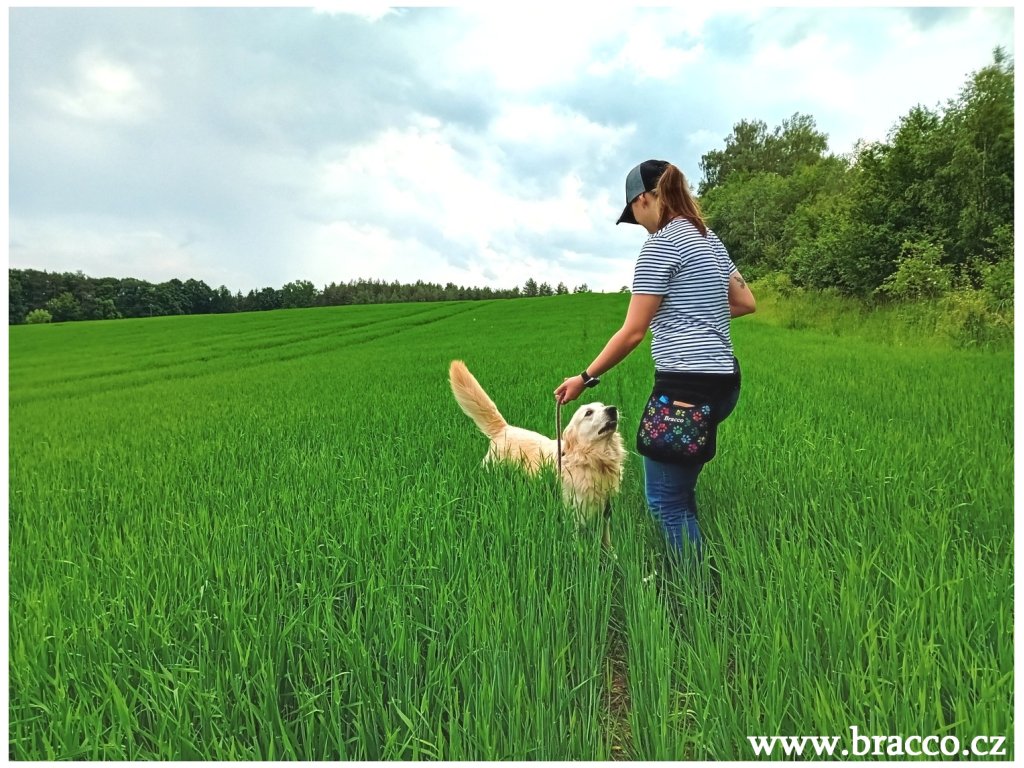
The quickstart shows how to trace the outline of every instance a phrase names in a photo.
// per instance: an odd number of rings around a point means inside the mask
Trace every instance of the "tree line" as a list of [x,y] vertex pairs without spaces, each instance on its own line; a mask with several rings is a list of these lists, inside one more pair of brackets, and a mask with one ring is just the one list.
[[[61,273],[27,269],[9,269],[9,324],[129,318],[192,314],[213,314],[307,307],[389,303],[500,299],[568,294],[569,290],[563,282],[553,289],[547,282],[538,284],[532,277],[522,286],[509,289],[476,288],[420,281],[410,284],[369,279],[357,279],[342,283],[334,282],[320,290],[306,279],[290,282],[280,288],[266,287],[243,294],[224,287],[212,288],[201,280],[171,280],[157,284],[132,278],[92,278],[80,272]],[[584,284],[573,289],[575,293],[590,292]]]
[[[885,142],[860,142],[848,156],[827,153],[827,136],[817,130],[813,117],[797,113],[772,130],[761,120],[741,120],[725,140],[725,146],[701,156],[702,179],[696,191],[710,227],[720,236],[746,278],[782,290],[825,290],[870,301],[933,299],[953,294],[985,323],[990,312],[1012,315],[1013,290],[1014,66],[1004,49],[996,48],[992,63],[971,75],[956,97],[940,108],[914,107],[894,125]],[[9,323],[269,310],[283,308],[395,302],[495,299],[566,294],[570,289],[530,280],[512,289],[470,288],[417,281],[413,284],[362,279],[317,288],[306,280],[234,294],[224,286],[214,289],[195,279],[154,284],[135,279],[91,278],[79,273],[51,273],[28,269],[10,269],[9,274]],[[572,292],[588,292],[586,284]]]
[[826,155],[827,140],[808,115],[796,114],[770,132],[764,121],[737,122],[723,149],[706,153],[701,160],[703,178],[697,192],[710,227],[721,237],[746,278],[798,289],[823,289],[872,301],[938,298],[952,291],[973,292],[995,310],[1011,310],[1013,294],[1014,66],[1004,49],[996,48],[991,64],[972,74],[956,98],[937,110],[918,105],[897,121],[884,142],[859,143],[849,156]]

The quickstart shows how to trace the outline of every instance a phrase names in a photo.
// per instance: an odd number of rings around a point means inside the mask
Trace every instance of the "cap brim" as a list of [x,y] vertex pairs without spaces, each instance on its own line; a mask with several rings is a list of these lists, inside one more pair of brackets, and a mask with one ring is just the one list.
[[631,204],[627,204],[615,225],[622,223],[637,224],[637,222],[633,214]]

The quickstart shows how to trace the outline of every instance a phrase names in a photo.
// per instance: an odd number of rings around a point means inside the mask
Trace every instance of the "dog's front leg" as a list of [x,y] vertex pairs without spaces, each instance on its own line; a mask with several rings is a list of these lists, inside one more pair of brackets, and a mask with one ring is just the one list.
[[611,519],[612,513],[610,500],[606,505],[603,516],[603,529],[602,544],[607,550],[612,551],[611,536]]

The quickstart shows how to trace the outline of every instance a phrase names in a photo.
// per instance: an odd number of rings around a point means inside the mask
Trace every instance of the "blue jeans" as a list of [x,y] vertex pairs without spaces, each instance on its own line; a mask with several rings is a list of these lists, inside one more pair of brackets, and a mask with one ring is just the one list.
[[[696,495],[696,484],[704,464],[680,465],[661,462],[643,456],[644,466],[646,499],[651,514],[660,525],[666,539],[671,557],[682,563],[700,563],[703,557],[703,539],[698,522]],[[718,418],[719,424],[731,413],[738,401],[739,391],[738,386],[722,403]]]

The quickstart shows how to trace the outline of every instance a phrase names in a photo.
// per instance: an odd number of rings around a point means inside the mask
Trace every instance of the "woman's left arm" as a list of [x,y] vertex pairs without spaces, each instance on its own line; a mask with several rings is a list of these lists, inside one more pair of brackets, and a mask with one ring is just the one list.
[[734,271],[730,276],[728,288],[728,299],[731,317],[735,318],[756,312],[756,302],[749,287],[738,271]]
[[[623,325],[609,340],[601,352],[585,370],[591,377],[599,377],[620,362],[642,342],[653,318],[661,304],[664,296],[647,294],[633,294],[631,299]],[[578,397],[584,388],[583,378],[578,374],[567,379],[556,389],[554,394],[560,403],[570,402]]]

